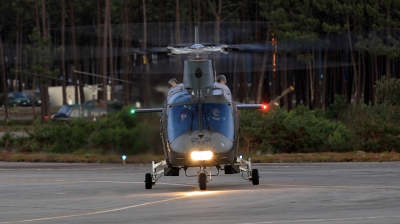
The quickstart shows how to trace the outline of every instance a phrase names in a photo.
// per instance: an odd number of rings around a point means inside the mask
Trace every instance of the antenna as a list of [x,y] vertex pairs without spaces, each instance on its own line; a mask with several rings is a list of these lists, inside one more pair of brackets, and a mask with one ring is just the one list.
[[195,44],[199,44],[198,28],[198,27],[199,26],[195,26]]

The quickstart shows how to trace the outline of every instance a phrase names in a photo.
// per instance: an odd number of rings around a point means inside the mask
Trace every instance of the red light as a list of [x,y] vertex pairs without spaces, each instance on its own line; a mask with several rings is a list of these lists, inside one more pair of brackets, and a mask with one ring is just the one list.
[[268,109],[268,105],[264,104],[262,106],[262,110],[267,110]]

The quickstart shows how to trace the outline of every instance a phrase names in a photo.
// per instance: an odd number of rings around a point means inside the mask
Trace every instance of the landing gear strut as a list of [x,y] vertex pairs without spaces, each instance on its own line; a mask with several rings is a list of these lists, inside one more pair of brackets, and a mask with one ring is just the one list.
[[152,189],[152,185],[155,185],[156,182],[161,176],[164,172],[164,169],[157,172],[156,169],[158,166],[165,165],[167,164],[166,160],[162,160],[161,162],[157,163],[156,164],[154,160],[152,162],[152,173],[146,173],[145,176],[145,189]]
[[258,185],[259,183],[259,174],[258,169],[252,169],[251,166],[251,158],[246,159],[248,160],[244,160],[241,158],[237,158],[237,161],[235,162],[244,163],[248,166],[246,168],[240,167],[239,168],[243,173],[247,173],[248,177],[247,179],[252,182],[253,185]]

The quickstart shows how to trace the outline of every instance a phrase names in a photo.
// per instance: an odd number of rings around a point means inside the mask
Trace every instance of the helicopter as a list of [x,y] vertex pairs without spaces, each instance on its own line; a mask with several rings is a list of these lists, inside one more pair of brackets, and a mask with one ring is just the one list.
[[[186,177],[188,168],[198,168],[197,177],[200,190],[207,190],[207,182],[212,181],[212,176],[218,176],[221,169],[226,174],[233,174],[242,173],[242,178],[249,181],[254,185],[258,185],[260,176],[258,170],[252,168],[251,158],[244,159],[238,153],[240,129],[239,110],[248,109],[266,110],[273,105],[282,97],[294,89],[290,87],[274,100],[267,104],[238,104],[233,101],[232,94],[226,83],[226,78],[223,74],[216,77],[212,63],[207,54],[218,53],[227,53],[233,50],[226,45],[216,46],[206,46],[199,44],[197,28],[195,28],[195,44],[188,47],[177,48],[168,46],[169,55],[188,55],[184,62],[183,82],[179,83],[174,77],[168,81],[170,86],[164,107],[160,108],[154,108],[132,109],[131,113],[161,112],[160,127],[160,133],[165,159],[158,162],[152,160],[152,171],[145,174],[145,189],[151,189],[162,175],[167,176],[179,176],[180,170],[184,170]],[[212,174],[211,167],[217,167],[217,174]],[[160,166],[167,166],[162,169],[157,171]]]

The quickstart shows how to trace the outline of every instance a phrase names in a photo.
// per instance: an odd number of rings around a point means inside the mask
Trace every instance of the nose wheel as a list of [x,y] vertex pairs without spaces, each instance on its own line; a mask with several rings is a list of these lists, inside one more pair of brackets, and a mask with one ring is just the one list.
[[[205,167],[200,167],[200,171],[197,174],[199,186],[200,191],[201,190],[206,190],[207,178],[207,173],[204,168]],[[210,174],[210,182],[211,180],[211,172]]]
[[200,191],[201,190],[206,190],[207,177],[205,173],[201,173],[201,175],[200,173],[198,178],[199,184]]

